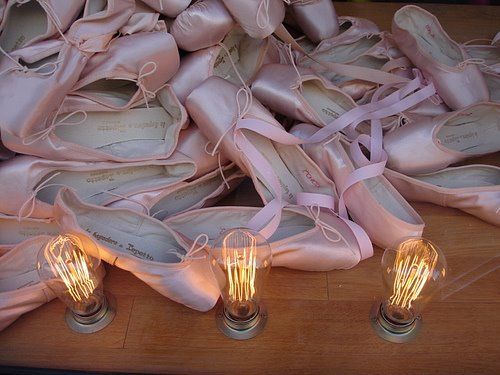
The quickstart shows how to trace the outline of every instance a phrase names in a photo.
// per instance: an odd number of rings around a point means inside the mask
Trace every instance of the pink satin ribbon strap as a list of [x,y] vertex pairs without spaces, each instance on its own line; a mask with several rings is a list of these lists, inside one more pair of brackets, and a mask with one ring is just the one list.
[[335,211],[335,200],[333,196],[323,194],[303,192],[297,194],[296,204],[304,206],[316,206],[329,209]]

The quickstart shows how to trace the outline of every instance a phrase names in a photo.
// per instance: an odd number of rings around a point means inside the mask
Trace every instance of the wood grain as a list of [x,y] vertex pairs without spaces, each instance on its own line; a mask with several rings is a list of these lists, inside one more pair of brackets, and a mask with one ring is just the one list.
[[[368,315],[373,299],[381,292],[380,265],[382,250],[376,248],[375,255],[352,269],[325,273],[312,273],[276,268],[272,270],[265,297],[269,312],[268,326],[263,334],[250,341],[238,342],[225,338],[216,330],[213,311],[203,314],[171,302],[128,273],[109,266],[105,285],[118,299],[118,313],[113,323],[103,331],[92,335],[76,335],[65,326],[63,304],[56,300],[22,317],[0,334],[0,365],[105,371],[173,373],[314,374],[476,374],[500,374],[500,270],[491,273],[459,292],[443,300],[438,299],[430,305],[424,316],[424,328],[415,341],[402,345],[384,342],[373,333],[369,324]],[[414,204],[427,224],[425,234],[442,248],[448,258],[451,275],[456,276],[500,253],[500,230],[495,227],[456,210],[425,204]],[[452,37],[459,41],[493,36],[499,28],[500,8],[451,5],[423,5],[437,15]],[[389,28],[392,14],[401,4],[362,4],[336,3],[338,13],[369,18],[385,29]],[[225,204],[259,205],[250,183],[246,181],[237,192],[225,200]],[[486,162],[499,165],[500,159],[498,154],[471,162]]]

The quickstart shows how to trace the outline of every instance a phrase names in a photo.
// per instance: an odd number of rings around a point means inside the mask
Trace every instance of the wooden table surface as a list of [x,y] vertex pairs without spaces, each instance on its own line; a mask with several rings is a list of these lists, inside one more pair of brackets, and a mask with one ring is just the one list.
[[[373,300],[381,291],[380,270],[381,249],[376,249],[374,256],[350,270],[315,273],[273,268],[264,295],[270,318],[266,330],[253,340],[238,342],[225,337],[215,328],[214,311],[200,313],[169,301],[127,272],[109,266],[104,286],[117,297],[118,313],[112,324],[102,331],[91,335],[81,335],[71,332],[64,323],[64,305],[57,299],[23,316],[0,334],[0,365],[10,366],[105,371],[179,373],[263,373],[284,374],[324,373],[357,374],[500,374],[500,269],[492,272],[467,287],[443,300],[434,301],[424,314],[424,325],[420,334],[414,341],[401,345],[386,342],[378,338],[369,325],[368,314]],[[424,235],[440,246],[446,254],[451,268],[450,275],[455,275],[491,259],[500,253],[500,229],[459,211],[426,204],[413,204],[427,224]],[[460,42],[476,38],[492,38],[500,27],[500,7],[423,5],[437,16],[453,38]],[[365,17],[374,21],[383,29],[389,29],[392,15],[401,4],[358,4],[336,3],[338,14]],[[250,184],[246,183],[225,203],[253,204],[257,201]],[[495,164],[500,164],[498,154],[482,159]]]

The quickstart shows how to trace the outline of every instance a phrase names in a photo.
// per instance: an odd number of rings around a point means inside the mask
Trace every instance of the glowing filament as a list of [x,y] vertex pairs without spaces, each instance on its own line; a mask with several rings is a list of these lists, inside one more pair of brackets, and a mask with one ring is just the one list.
[[251,300],[255,294],[256,258],[256,238],[245,232],[245,236],[229,236],[223,240],[223,249],[225,256],[225,266],[227,274],[227,278],[229,285],[229,296],[231,300],[243,302]]
[[53,272],[61,278],[67,288],[70,295],[74,301],[78,302],[90,297],[96,287],[94,281],[92,280],[88,265],[83,252],[72,239],[66,236],[59,236],[45,247],[45,256]]
[[417,299],[429,278],[432,274],[436,265],[438,258],[438,252],[430,245],[425,245],[420,241],[409,241],[401,244],[395,260],[393,272],[396,274],[393,287],[393,293],[389,300],[391,304],[407,309],[411,308],[413,302]]

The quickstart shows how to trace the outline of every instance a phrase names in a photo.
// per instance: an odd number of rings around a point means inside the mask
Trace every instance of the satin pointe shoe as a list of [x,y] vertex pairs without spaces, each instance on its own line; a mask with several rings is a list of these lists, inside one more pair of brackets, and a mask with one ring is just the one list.
[[500,226],[500,167],[485,165],[465,165],[467,166],[451,167],[433,173],[409,176],[388,169],[383,173],[387,178],[404,197],[411,201],[434,203],[441,206],[456,208],[475,216],[496,226]]
[[53,219],[40,219],[26,218],[19,221],[17,216],[13,216],[0,214],[0,256],[4,255],[5,253],[24,241],[34,237],[43,235],[52,236],[59,234],[59,228]]
[[[227,81],[218,77],[211,77],[192,92],[186,101],[186,107],[192,119],[215,147],[219,147],[226,157],[237,164],[243,172],[252,178],[254,185],[265,204],[275,198],[275,192],[270,187],[267,175],[268,171],[256,169],[249,157],[236,146],[234,136],[234,130],[235,120],[239,117],[237,97],[240,98],[238,87]],[[335,186],[331,180],[327,178],[314,162],[309,158],[298,145],[282,145],[254,132],[245,130],[245,135],[250,143],[268,160],[280,182],[282,196],[288,202],[295,204],[298,193],[303,192],[318,193],[336,197]],[[248,110],[242,118],[254,118],[263,121],[272,126],[283,129],[263,105],[254,99],[251,104],[247,103]]]
[[172,18],[176,17],[190,5],[191,0],[140,0],[143,2],[155,10],[155,11]]
[[[270,48],[270,39],[261,40],[251,38],[239,27],[235,27],[231,32],[227,34],[223,41],[218,45],[193,52],[183,57],[179,70],[169,82],[180,101],[184,103],[188,95],[207,78],[214,75],[228,80],[236,84],[241,84],[238,74],[249,84],[262,66],[266,61],[266,56]],[[238,72],[233,69],[233,62]]]
[[483,74],[490,93],[490,101],[500,102],[500,44],[495,44],[492,40],[489,44],[467,44],[463,46],[468,54],[480,64],[479,66]]
[[268,64],[262,67],[252,83],[252,92],[259,101],[274,111],[302,122],[309,123],[322,127],[357,106],[353,99],[327,80],[315,74],[311,70],[303,68],[296,70],[293,66],[280,64]]
[[[119,28],[125,23],[132,13],[136,3],[132,0],[115,0],[103,2],[88,1],[84,10],[84,16],[73,23],[65,35],[61,33],[62,40],[52,39],[40,42],[5,55],[0,61],[0,130],[21,138],[29,136],[45,129],[50,126],[50,119],[58,110],[67,93],[74,87],[89,59],[94,53],[104,51],[108,46],[110,40]],[[10,89],[16,86],[16,90]]]
[[0,15],[0,47],[6,52],[10,52],[15,50],[49,38],[54,36],[59,32],[65,32],[77,17],[85,4],[85,0],[66,1],[64,0],[55,0],[33,1],[23,2],[15,0],[10,0],[4,4],[3,19]]
[[188,51],[194,51],[213,46],[223,40],[227,33],[231,31],[235,25],[235,22],[225,7],[221,0],[201,0],[193,4],[176,17],[170,29],[170,32],[176,41],[177,45],[182,49]]
[[[344,193],[343,198],[349,214],[356,223],[363,227],[374,244],[383,249],[391,246],[403,237],[421,237],[425,224],[420,216],[406,201],[383,175],[378,175],[358,182],[348,188]],[[351,159],[348,143],[341,140],[338,135],[322,144],[305,145],[304,149],[311,158],[326,171],[328,176],[333,179],[339,187],[343,187],[356,169],[360,167]],[[300,124],[291,129],[292,134],[308,135],[318,130],[315,126],[307,124]]]
[[[357,265],[361,258],[357,248],[356,241],[347,225],[337,217],[303,207],[293,206],[284,209],[278,229],[268,241],[271,247],[273,258],[273,266],[290,268],[308,271],[327,271],[335,269],[347,269]],[[192,244],[200,233],[206,234],[209,239],[209,244],[213,244],[219,235],[230,228],[245,227],[247,222],[260,210],[254,207],[244,207],[230,206],[228,207],[215,207],[189,211],[169,218],[164,223],[181,235],[188,244]]]
[[409,5],[398,10],[394,16],[392,26],[392,34],[398,46],[403,52],[424,75],[429,81],[433,82],[440,97],[453,110],[461,109],[475,103],[489,100],[489,92],[484,78],[475,61],[470,59],[464,48],[450,38],[434,15],[417,6]]
[[222,0],[229,12],[236,21],[245,31],[250,37],[258,39],[264,39],[273,33],[276,29],[283,22],[285,14],[285,8],[282,0]]
[[304,33],[312,42],[316,43],[322,40],[331,38],[335,36],[339,33],[339,24],[337,15],[335,9],[331,0],[304,0],[294,2],[291,6],[293,10],[294,17],[300,28]]
[[161,294],[174,301],[200,311],[209,311],[216,303],[220,294],[217,282],[211,271],[209,262],[205,249],[205,243],[196,241],[191,248],[184,247],[178,235],[161,221],[127,209],[107,208],[83,203],[71,189],[61,189],[55,203],[55,217],[64,232],[76,235],[85,243],[93,243],[97,248],[103,261],[130,272]]
[[141,212],[145,212],[150,216],[154,217],[159,220],[163,220],[171,216],[188,211],[205,207],[211,207],[237,188],[245,176],[233,163],[222,168],[223,177],[220,170],[215,170],[197,179],[190,182],[181,182],[169,188],[161,190],[135,195],[126,200],[121,200],[113,203],[108,207],[115,207],[126,208]]
[[388,168],[410,175],[433,172],[469,158],[500,151],[500,103],[477,103],[462,110],[446,113],[433,118],[429,117],[423,117],[418,121],[412,122],[384,135],[384,148],[388,155]]
[[0,167],[0,180],[9,182],[2,183],[0,189],[0,196],[5,198],[0,200],[0,212],[11,215],[16,215],[20,218],[26,217],[45,218],[53,217],[53,203],[59,189],[66,186],[75,188],[76,192],[85,200],[91,203],[105,205],[132,195],[168,187],[193,176],[196,170],[195,162],[185,156],[174,153],[169,159],[144,162],[126,163],[101,162],[93,163],[70,161],[53,161],[27,156],[20,156],[2,163]]
[[[99,161],[132,162],[168,158],[174,151],[177,145],[179,134],[182,128],[187,127],[188,122],[187,113],[174,94],[170,86],[167,85],[158,91],[155,101],[150,102],[147,109],[144,105],[132,108],[126,111],[116,111],[89,99],[78,96],[72,96],[66,98],[60,113],[53,121],[53,125],[35,136],[22,139],[13,136],[8,133],[4,135],[5,144],[11,149],[19,153],[37,156],[51,160]],[[124,99],[117,97],[116,102]]]
[[119,30],[120,35],[129,35],[141,32],[147,32],[160,31],[167,32],[167,28],[168,29],[166,20],[160,19],[160,14],[142,2],[138,1],[137,0],[136,5],[134,12],[130,17],[125,25],[123,25]]
[[194,180],[211,172],[220,166],[228,164],[229,161],[225,155],[221,152],[216,152],[212,153],[210,149],[210,143],[208,139],[198,127],[193,123],[186,129],[181,131],[176,150],[176,155],[183,155],[190,159],[196,165],[196,173],[188,179]]
[[22,315],[39,307],[55,298],[53,293],[40,279],[37,269],[37,255],[39,251],[52,237],[50,236],[36,236],[36,237],[28,239],[18,244],[0,256],[0,331],[6,328]]
[[[106,52],[95,54],[87,63],[78,81],[73,88],[71,94],[87,98],[116,110],[123,110],[129,108],[141,100],[148,101],[155,97],[156,92],[174,75],[179,66],[179,53],[173,37],[169,34],[164,32],[149,32],[123,36],[113,41]],[[116,101],[108,97],[111,90],[124,99],[122,104],[117,106]]]

